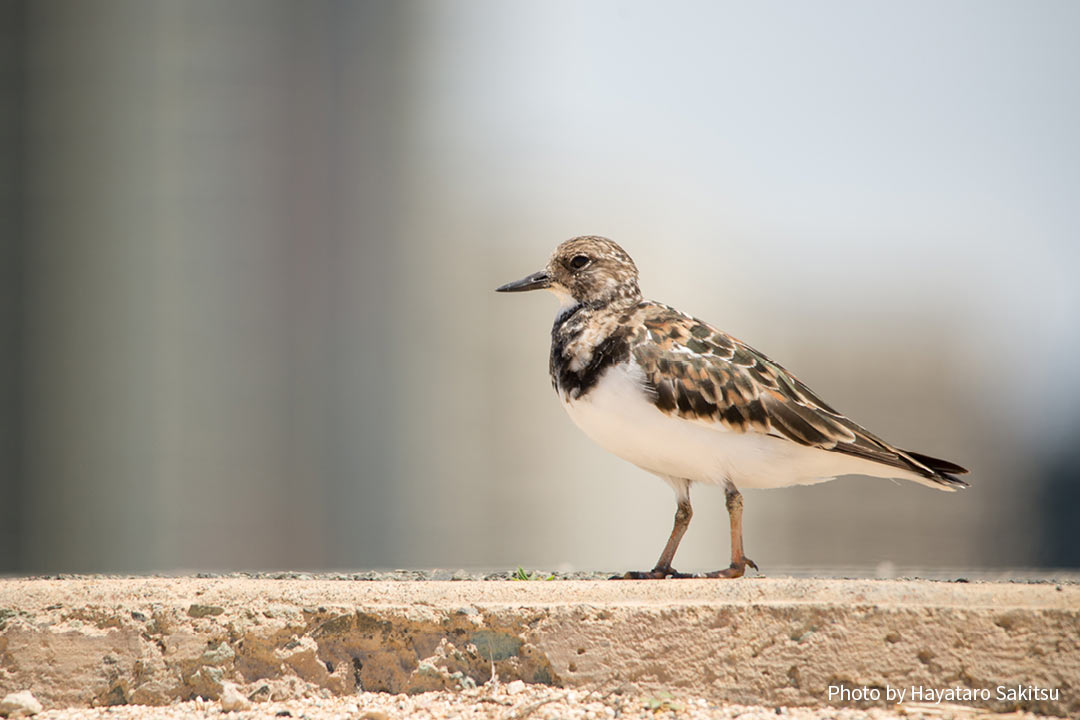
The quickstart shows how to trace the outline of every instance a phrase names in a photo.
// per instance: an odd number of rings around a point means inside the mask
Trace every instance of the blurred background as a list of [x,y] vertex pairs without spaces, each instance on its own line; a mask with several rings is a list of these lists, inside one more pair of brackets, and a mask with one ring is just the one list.
[[[0,573],[387,567],[649,569],[670,530],[675,501],[667,485],[595,447],[566,418],[546,375],[553,297],[494,295],[493,287],[539,269],[560,240],[592,232],[617,239],[639,263],[644,293],[714,323],[776,358],[842,411],[895,443],[971,467],[971,489],[953,495],[884,480],[851,477],[815,487],[746,492],[746,551],[763,567],[1080,567],[1080,129],[1080,5],[1069,2],[760,3],[528,2],[3,1],[0,24]],[[727,520],[720,489],[694,488],[695,518],[675,563],[683,571],[727,565]]]

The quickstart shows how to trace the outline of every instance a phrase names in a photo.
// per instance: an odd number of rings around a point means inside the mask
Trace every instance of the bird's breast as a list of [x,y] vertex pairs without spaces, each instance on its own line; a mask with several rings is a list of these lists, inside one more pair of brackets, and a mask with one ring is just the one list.
[[553,385],[563,398],[577,399],[584,398],[593,391],[599,381],[612,367],[629,360],[630,353],[628,334],[620,329],[606,334],[587,326],[576,330],[553,333],[550,362],[550,371]]
[[721,482],[724,474],[723,464],[718,441],[720,436],[730,434],[726,430],[710,428],[661,412],[655,405],[646,384],[643,371],[634,361],[611,364],[602,372],[588,393],[576,398],[564,392],[559,393],[573,422],[592,440],[613,454],[658,475],[684,478],[705,482]]

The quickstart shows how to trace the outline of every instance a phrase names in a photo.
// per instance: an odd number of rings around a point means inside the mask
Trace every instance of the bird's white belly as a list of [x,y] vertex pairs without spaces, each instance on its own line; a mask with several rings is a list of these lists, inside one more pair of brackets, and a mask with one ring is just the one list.
[[906,477],[904,472],[841,454],[804,446],[788,440],[755,432],[735,432],[718,423],[707,423],[684,419],[659,411],[645,394],[642,370],[632,363],[611,367],[584,398],[563,402],[571,419],[595,442],[613,454],[659,476],[709,483],[733,482],[737,487],[770,488],[819,482],[846,474],[866,474],[887,477]]

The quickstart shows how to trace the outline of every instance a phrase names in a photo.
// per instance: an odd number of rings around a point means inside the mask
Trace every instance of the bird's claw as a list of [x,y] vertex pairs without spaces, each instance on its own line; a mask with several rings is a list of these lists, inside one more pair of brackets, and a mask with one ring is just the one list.
[[734,562],[727,568],[720,570],[707,573],[703,576],[710,578],[738,578],[744,575],[746,566],[750,566],[757,571],[759,570],[758,565],[748,558],[743,557],[740,562]]
[[649,571],[629,571],[623,574],[614,576],[610,579],[616,580],[631,579],[636,580],[665,579],[669,578],[678,579],[690,578],[694,577],[693,575],[679,572],[670,567],[666,568],[661,568],[657,567]]

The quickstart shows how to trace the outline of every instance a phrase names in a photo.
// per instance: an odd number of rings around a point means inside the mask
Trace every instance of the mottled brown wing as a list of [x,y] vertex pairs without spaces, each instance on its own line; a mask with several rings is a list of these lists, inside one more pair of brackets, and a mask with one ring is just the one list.
[[774,435],[811,447],[852,455],[914,472],[947,485],[967,485],[946,473],[967,472],[955,464],[896,449],[832,408],[793,375],[756,350],[702,322],[659,304],[644,310],[643,326],[631,347],[634,358],[643,369],[657,408],[664,412],[688,419],[719,423],[736,432],[756,432]]

